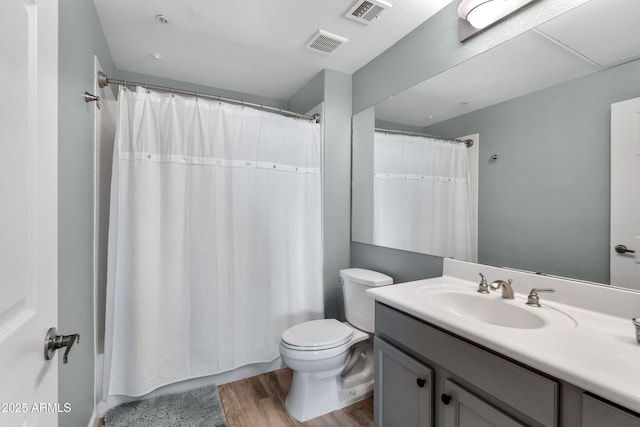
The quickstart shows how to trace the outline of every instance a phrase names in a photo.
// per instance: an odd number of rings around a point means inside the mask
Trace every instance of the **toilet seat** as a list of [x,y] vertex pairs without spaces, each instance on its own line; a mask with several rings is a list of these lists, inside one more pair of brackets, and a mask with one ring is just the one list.
[[319,319],[305,322],[294,326],[286,330],[282,335],[281,343],[288,348],[300,351],[313,351],[324,350],[342,346],[351,340],[354,333],[354,329],[334,319]]

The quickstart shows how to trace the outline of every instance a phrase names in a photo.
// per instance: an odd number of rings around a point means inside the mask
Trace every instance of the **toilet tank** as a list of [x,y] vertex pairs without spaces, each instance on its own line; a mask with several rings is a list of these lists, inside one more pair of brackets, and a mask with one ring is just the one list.
[[368,296],[365,291],[373,287],[388,285],[393,284],[393,279],[385,274],[369,270],[357,268],[339,270],[343,285],[343,295],[346,319],[352,325],[359,329],[370,333],[374,333],[374,307],[375,303],[374,299]]

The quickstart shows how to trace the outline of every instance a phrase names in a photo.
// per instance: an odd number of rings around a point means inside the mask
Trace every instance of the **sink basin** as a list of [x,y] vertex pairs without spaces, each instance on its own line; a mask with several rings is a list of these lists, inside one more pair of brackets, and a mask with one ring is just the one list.
[[429,309],[448,313],[471,321],[504,327],[522,329],[536,329],[544,327],[549,324],[571,325],[575,326],[573,319],[559,311],[547,307],[539,308],[528,307],[522,300],[506,300],[497,295],[480,294],[470,290],[461,291],[438,287],[433,288],[428,286],[418,290],[418,296],[427,304]]

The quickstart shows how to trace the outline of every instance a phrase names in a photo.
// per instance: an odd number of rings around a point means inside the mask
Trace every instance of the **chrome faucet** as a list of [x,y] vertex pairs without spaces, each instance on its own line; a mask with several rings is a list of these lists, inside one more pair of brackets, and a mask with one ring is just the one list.
[[479,273],[481,280],[478,286],[478,290],[477,291],[478,293],[487,294],[489,293],[488,286],[485,276],[481,273]]
[[514,299],[514,292],[512,286],[512,280],[508,278],[508,281],[500,280],[493,281],[490,285],[491,290],[497,290],[502,289],[502,298],[507,299]]

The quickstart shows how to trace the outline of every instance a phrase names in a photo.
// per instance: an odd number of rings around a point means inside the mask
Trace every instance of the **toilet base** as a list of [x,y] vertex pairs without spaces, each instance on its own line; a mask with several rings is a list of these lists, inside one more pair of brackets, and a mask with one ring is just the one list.
[[374,364],[372,347],[369,340],[355,345],[351,351],[355,354],[356,362],[350,369],[342,373],[344,366],[338,370],[319,372],[306,372],[294,370],[292,383],[285,402],[288,412],[297,420],[303,422],[346,407],[358,402],[368,397],[372,394],[374,386]]
[[342,389],[340,375],[327,378],[313,378],[315,373],[307,373],[294,371],[294,375],[291,388],[284,403],[290,415],[300,422],[306,421],[346,407],[365,399],[373,393],[373,379],[347,389]]

